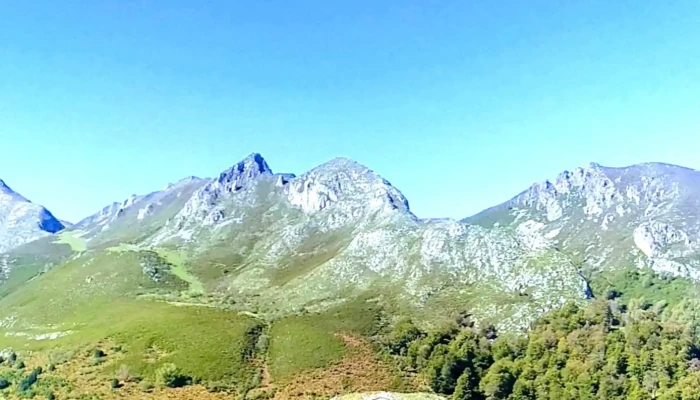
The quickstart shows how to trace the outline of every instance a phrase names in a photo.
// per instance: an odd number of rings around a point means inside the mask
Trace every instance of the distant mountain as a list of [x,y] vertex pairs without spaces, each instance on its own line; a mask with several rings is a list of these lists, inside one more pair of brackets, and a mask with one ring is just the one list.
[[[533,316],[570,298],[582,299],[587,296],[586,284],[570,261],[560,253],[518,232],[503,228],[489,229],[449,220],[420,220],[411,213],[408,201],[401,192],[372,170],[349,159],[336,158],[300,176],[274,173],[260,154],[253,154],[197,189],[177,213],[141,245],[152,248],[177,248],[203,276],[204,287],[238,297],[244,302],[260,298],[256,307],[287,313],[315,304],[356,296],[366,292],[391,293],[391,297],[404,298],[403,307],[420,310],[428,304],[450,304],[446,299],[456,299],[481,319],[498,314],[502,325],[522,326]],[[510,298],[507,302],[476,302],[477,294],[483,297]]]
[[[56,371],[90,394],[107,383],[73,377],[72,371],[87,367],[85,346],[108,346],[106,363],[88,363],[106,379],[126,370],[152,382],[162,368],[179,369],[193,381],[237,392],[240,398],[269,398],[278,389],[282,399],[290,387],[306,387],[325,372],[344,379],[336,393],[348,392],[345,379],[357,385],[384,376],[374,389],[386,389],[392,375],[386,357],[376,357],[368,341],[382,346],[385,327],[399,328],[388,336],[416,361],[415,367],[432,371],[438,380],[451,376],[452,354],[469,359],[475,350],[472,333],[455,331],[474,327],[483,337],[478,346],[488,346],[497,334],[526,332],[538,317],[556,308],[566,318],[550,320],[558,332],[585,331],[599,339],[599,330],[591,330],[590,319],[620,328],[614,318],[598,320],[600,301],[585,310],[576,307],[601,294],[612,301],[617,316],[629,305],[641,316],[658,313],[669,303],[695,309],[684,301],[700,294],[700,172],[666,164],[645,164],[622,168],[608,168],[595,164],[560,174],[556,180],[536,184],[509,201],[461,221],[416,218],[402,192],[370,168],[346,158],[336,158],[302,174],[275,173],[262,155],[254,153],[209,180],[189,177],[146,195],[136,195],[108,205],[66,229],[47,210],[32,204],[2,184],[0,216],[3,239],[11,245],[0,253],[0,349],[16,349],[50,359],[47,349],[62,348],[77,356]],[[547,331],[528,357],[539,364],[541,342],[550,350],[563,351],[580,336]],[[423,336],[408,320],[440,334]],[[126,382],[120,395],[130,395],[135,383]],[[682,316],[696,321],[695,314]]]
[[522,233],[560,251],[584,269],[612,269],[627,266],[650,267],[656,271],[700,280],[700,172],[679,166],[657,163],[648,163],[622,168],[603,167],[597,164],[561,173],[555,180],[538,183],[511,200],[466,219],[465,222],[489,228],[506,227]]
[[501,327],[522,328],[534,317],[571,299],[584,300],[588,295],[586,282],[570,259],[543,241],[533,240],[530,234],[505,228],[486,228],[452,220],[421,220],[411,212],[408,200],[397,188],[369,168],[345,158],[334,159],[299,176],[274,173],[264,158],[256,152],[212,179],[188,178],[146,196],[136,196],[111,204],[67,229],[58,243],[37,242],[23,247],[7,257],[6,264],[14,268],[30,261],[40,271],[62,263],[69,251],[95,253],[116,249],[133,251],[152,250],[173,254],[200,291],[225,295],[264,312],[286,314],[375,293],[384,293],[409,312],[421,313],[439,308],[448,316],[468,307],[474,318],[497,320]]
[[87,217],[71,226],[70,231],[73,235],[86,243],[90,247],[116,245],[123,242],[135,242],[142,238],[146,237],[163,226],[165,222],[179,211],[195,190],[205,184],[206,180],[196,177],[188,177],[180,180],[175,183],[166,185],[163,189],[146,195],[133,195],[120,202],[115,202],[106,206],[96,213]]
[[64,224],[53,216],[50,212],[43,207],[32,203],[6,185],[4,181],[0,180],[0,254],[16,247],[40,238],[59,231],[64,228]]

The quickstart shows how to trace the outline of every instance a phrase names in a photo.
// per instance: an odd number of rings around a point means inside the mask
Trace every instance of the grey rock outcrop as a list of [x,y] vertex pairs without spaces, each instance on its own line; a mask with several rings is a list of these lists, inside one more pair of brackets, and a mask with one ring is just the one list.
[[82,238],[91,246],[107,242],[118,242],[122,240],[131,240],[148,234],[148,232],[159,228],[179,211],[192,194],[196,190],[206,183],[206,180],[195,177],[188,177],[166,186],[161,190],[145,195],[132,195],[120,202],[115,202],[108,205],[96,213],[72,225],[69,229]]
[[[466,288],[489,287],[489,293],[515,297],[507,310],[496,304],[486,302],[472,308],[477,317],[508,314],[500,323],[510,329],[525,326],[533,316],[573,298],[586,298],[586,284],[570,261],[550,248],[547,241],[533,240],[529,232],[513,231],[503,228],[487,229],[452,220],[420,220],[411,212],[408,201],[400,191],[372,170],[349,159],[337,158],[296,177],[290,174],[274,174],[261,155],[253,154],[196,190],[177,215],[147,241],[147,245],[172,246],[187,250],[191,257],[221,265],[222,260],[237,260],[236,273],[222,279],[217,286],[241,295],[259,296],[285,310],[292,310],[321,301],[342,291],[362,291],[372,287],[406,295],[405,303],[419,307],[450,288],[458,293]],[[294,278],[275,278],[281,274]]]
[[464,221],[488,227],[497,226],[516,228],[537,223],[539,229],[533,235],[547,241],[580,264],[595,268],[612,268],[624,266],[648,266],[660,272],[700,279],[700,247],[698,243],[700,232],[700,172],[691,169],[660,163],[648,163],[622,168],[610,168],[595,164],[560,174],[554,182],[539,183],[507,202],[469,218]]
[[64,229],[64,225],[47,210],[42,206],[32,203],[28,200],[8,187],[1,179],[0,182],[0,254],[24,244],[40,238],[57,232]]

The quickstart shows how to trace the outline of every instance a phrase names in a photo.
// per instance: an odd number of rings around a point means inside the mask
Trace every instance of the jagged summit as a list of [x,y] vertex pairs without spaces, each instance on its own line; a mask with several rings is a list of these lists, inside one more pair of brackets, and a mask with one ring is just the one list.
[[172,188],[190,184],[190,183],[203,181],[205,179],[195,176],[188,176],[186,177],[181,179],[173,183],[170,183],[165,186],[162,190],[168,190]]
[[253,153],[230,168],[222,172],[213,184],[219,184],[227,190],[230,191],[234,191],[240,189],[245,182],[256,178],[261,175],[272,175],[272,171],[263,157],[258,153]]
[[0,253],[37,239],[47,235],[64,229],[64,225],[42,206],[32,203],[27,199],[11,189],[4,181],[0,180]]
[[11,197],[15,199],[17,201],[22,201],[26,202],[30,201],[28,200],[10,188],[4,181],[0,179],[0,195],[3,195],[7,197]]
[[343,157],[337,157],[290,181],[287,190],[288,200],[293,204],[300,207],[306,212],[313,212],[320,211],[334,204],[345,201],[374,210],[379,210],[385,207],[390,210],[399,209],[410,213],[409,202],[399,190],[392,186],[391,183],[367,167],[353,160]]
[[537,183],[511,200],[466,219],[467,222],[487,227],[508,226],[528,233],[557,246],[560,250],[597,268],[624,266],[648,266],[655,270],[700,279],[700,246],[697,239],[700,234],[700,217],[697,212],[700,207],[700,171],[664,163],[645,163],[622,167],[606,167],[596,164],[563,172],[554,180]]

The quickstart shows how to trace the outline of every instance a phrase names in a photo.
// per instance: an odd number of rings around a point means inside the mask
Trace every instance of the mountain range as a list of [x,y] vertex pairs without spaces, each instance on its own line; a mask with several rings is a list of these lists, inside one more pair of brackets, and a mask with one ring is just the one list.
[[[254,297],[265,297],[265,304],[255,304],[264,310],[285,313],[337,300],[337,293],[352,297],[368,291],[386,292],[401,300],[402,307],[421,310],[448,299],[472,310],[477,319],[497,318],[502,326],[524,326],[533,316],[569,300],[590,297],[587,280],[589,272],[628,266],[643,267],[696,280],[700,278],[699,233],[700,171],[655,162],[623,168],[609,168],[595,164],[562,173],[554,180],[537,183],[507,202],[460,221],[442,219],[426,220],[415,217],[402,193],[375,172],[351,160],[339,157],[299,176],[273,173],[263,156],[254,153],[213,179],[188,177],[155,192],[111,204],[67,228],[47,210],[32,203],[2,184],[0,198],[0,247],[10,265],[39,238],[56,246],[67,246],[54,236],[57,232],[80,249],[97,252],[127,244],[136,249],[167,248],[198,264],[194,275],[206,292],[225,293],[247,302]],[[500,301],[474,305],[470,298],[496,297]],[[57,265],[63,259],[46,260]]]
[[[6,347],[29,346],[46,338],[74,346],[119,338],[133,349],[143,344],[139,339],[127,340],[123,337],[153,324],[153,331],[173,322],[179,328],[153,336],[154,343],[171,333],[180,335],[160,344],[183,346],[191,322],[193,343],[203,338],[199,325],[227,323],[236,315],[236,326],[248,326],[245,336],[229,339],[242,343],[253,335],[272,335],[268,358],[274,376],[283,376],[288,355],[307,345],[293,342],[321,334],[330,342],[339,338],[327,335],[350,321],[389,321],[405,315],[432,327],[466,315],[479,326],[493,325],[499,332],[524,332],[536,318],[569,302],[580,303],[598,295],[594,289],[612,273],[623,271],[647,271],[661,277],[676,277],[692,284],[700,279],[700,171],[655,162],[616,169],[593,164],[559,174],[555,179],[537,183],[506,202],[462,220],[422,219],[412,213],[408,200],[395,186],[372,170],[349,159],[339,157],[300,175],[274,172],[263,157],[255,152],[212,179],[188,177],[147,195],[135,195],[109,205],[72,225],[60,221],[42,206],[34,205],[0,181],[0,328]],[[144,374],[154,374],[147,361],[133,361]],[[223,310],[232,314],[203,316],[204,309]],[[188,351],[175,351],[163,358],[177,360]],[[212,374],[192,370],[189,375],[210,379]],[[141,352],[158,352],[148,346]]]

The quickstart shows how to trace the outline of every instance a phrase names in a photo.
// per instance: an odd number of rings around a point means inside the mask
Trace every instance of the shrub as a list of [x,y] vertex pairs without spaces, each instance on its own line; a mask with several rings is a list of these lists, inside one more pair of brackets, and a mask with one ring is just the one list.
[[52,364],[58,365],[66,363],[74,359],[75,355],[75,350],[58,350],[50,353],[49,359]]
[[110,386],[112,389],[116,389],[120,387],[121,386],[119,380],[115,378],[112,378],[110,382]]
[[50,363],[47,368],[48,371],[51,372],[56,370],[54,369],[56,369],[54,364],[52,363]]
[[47,400],[56,400],[56,396],[51,392],[50,391],[47,395]]
[[151,382],[147,380],[143,380],[139,385],[140,390],[141,390],[144,392],[150,392],[153,390],[154,386]]
[[171,387],[171,388],[184,386],[188,384],[188,377],[184,375],[181,371],[175,364],[171,363],[166,363],[159,368],[156,372],[156,382],[159,386],[164,387]]
[[23,369],[25,368],[25,364],[22,360],[15,362],[15,367],[18,369]]
[[121,365],[118,370],[117,373],[117,378],[121,381],[127,382],[131,381],[132,377],[129,367],[126,365]]
[[611,289],[607,291],[605,295],[606,299],[611,300],[613,300],[622,296],[622,294],[619,290],[615,289]]
[[99,349],[94,349],[93,354],[93,358],[102,358],[106,356],[106,355],[103,350]]
[[39,373],[38,369],[34,369],[32,372],[21,380],[17,387],[17,391],[20,392],[24,392],[28,391],[31,387],[33,385],[37,382]]
[[4,378],[0,378],[0,390],[3,390],[9,387],[10,385],[10,383]]
[[396,324],[393,330],[388,337],[385,344],[391,354],[400,355],[406,355],[409,344],[423,337],[423,333],[409,320],[402,320]]

